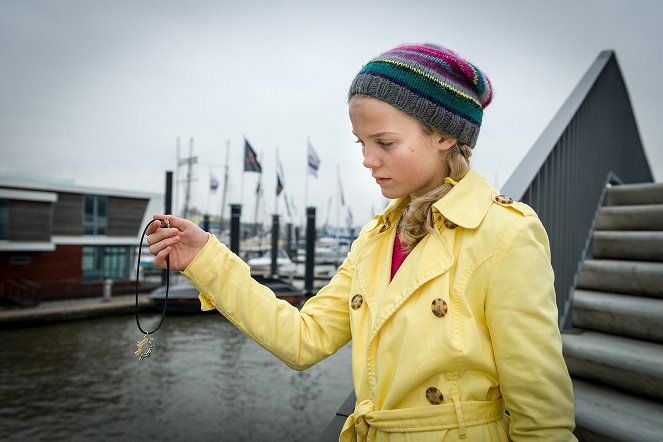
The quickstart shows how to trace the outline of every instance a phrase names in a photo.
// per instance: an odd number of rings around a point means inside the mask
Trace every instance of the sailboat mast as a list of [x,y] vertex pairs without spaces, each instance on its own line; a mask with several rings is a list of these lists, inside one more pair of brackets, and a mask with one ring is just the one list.
[[189,157],[185,159],[187,164],[187,174],[185,190],[184,213],[183,217],[187,218],[189,214],[189,210],[191,187],[191,172],[193,160],[193,138],[191,136],[189,146]]
[[[180,173],[180,138],[179,135],[176,139],[176,159],[175,184],[175,192],[174,203],[173,207],[179,208],[179,195]],[[181,216],[181,212],[179,215]]]
[[193,157],[193,136],[190,140],[189,156],[185,158],[179,158],[179,136],[178,139],[178,171],[180,166],[186,164],[187,166],[187,172],[183,213],[180,215],[186,219],[189,215],[189,209],[191,189],[192,173],[192,165],[197,162],[197,157]]
[[339,215],[340,211],[340,206],[342,195],[341,183],[340,176],[340,167],[337,163],[337,186],[336,209],[336,224],[335,235],[337,251],[337,256],[340,251],[339,233],[340,229],[340,219]]
[[219,232],[221,233],[223,228],[223,224],[226,202],[227,190],[228,186],[229,172],[229,154],[230,140],[226,140],[226,157],[224,167],[224,180],[222,198],[221,202],[220,223]]

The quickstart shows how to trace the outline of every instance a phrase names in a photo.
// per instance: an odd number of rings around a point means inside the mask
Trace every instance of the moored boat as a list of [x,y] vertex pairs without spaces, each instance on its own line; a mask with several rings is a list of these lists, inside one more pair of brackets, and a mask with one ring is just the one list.
[[[201,313],[200,302],[198,298],[199,292],[187,279],[170,286],[167,301],[166,300],[166,287],[162,286],[153,291],[148,297],[151,304],[155,309],[161,310],[166,301],[166,313],[179,313],[184,314]],[[256,274],[253,278],[259,283],[268,287],[274,292],[277,298],[282,299],[298,307],[304,304],[307,297],[303,291],[297,289],[287,282],[280,279],[266,277]]]

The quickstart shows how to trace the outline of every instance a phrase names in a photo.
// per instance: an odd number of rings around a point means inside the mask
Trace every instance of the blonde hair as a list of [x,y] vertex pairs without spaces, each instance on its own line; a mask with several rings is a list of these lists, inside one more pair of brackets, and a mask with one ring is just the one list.
[[[400,221],[400,240],[405,251],[410,252],[426,234],[435,230],[432,209],[433,204],[447,194],[454,186],[445,181],[442,185],[418,197],[411,197]],[[456,182],[461,180],[469,170],[472,150],[467,144],[461,144],[457,141],[445,154],[445,158],[448,168],[448,177]],[[454,138],[422,124],[423,129],[426,134],[438,133],[444,138]]]

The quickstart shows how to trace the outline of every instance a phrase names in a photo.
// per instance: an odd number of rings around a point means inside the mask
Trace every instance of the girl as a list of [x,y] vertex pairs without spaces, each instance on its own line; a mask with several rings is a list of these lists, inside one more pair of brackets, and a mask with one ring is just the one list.
[[200,291],[202,310],[217,309],[244,332],[291,367],[301,371],[332,354],[352,339],[352,373],[357,402],[340,435],[340,440],[397,441],[435,441],[575,440],[571,382],[562,356],[548,240],[544,228],[531,208],[500,194],[468,164],[478,135],[484,109],[492,99],[491,84],[481,70],[447,49],[426,44],[398,46],[364,65],[349,90],[349,114],[356,140],[362,147],[364,163],[391,204],[362,229],[348,256],[331,281],[299,311],[251,279],[248,266],[221,243],[189,221],[162,214],[154,217],[170,221],[170,228],[160,229],[158,220],[150,226],[148,240],[157,265],[164,268],[167,255],[172,269],[180,270]]

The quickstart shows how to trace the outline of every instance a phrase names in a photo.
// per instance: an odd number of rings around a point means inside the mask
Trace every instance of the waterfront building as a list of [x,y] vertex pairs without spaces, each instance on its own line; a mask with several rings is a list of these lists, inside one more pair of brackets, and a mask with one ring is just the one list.
[[71,182],[51,181],[0,176],[0,304],[34,305],[42,301],[97,296],[101,296],[104,281],[113,280],[113,294],[130,291],[134,288],[137,248],[142,231],[152,214],[159,211],[163,199],[161,194],[80,186]]

